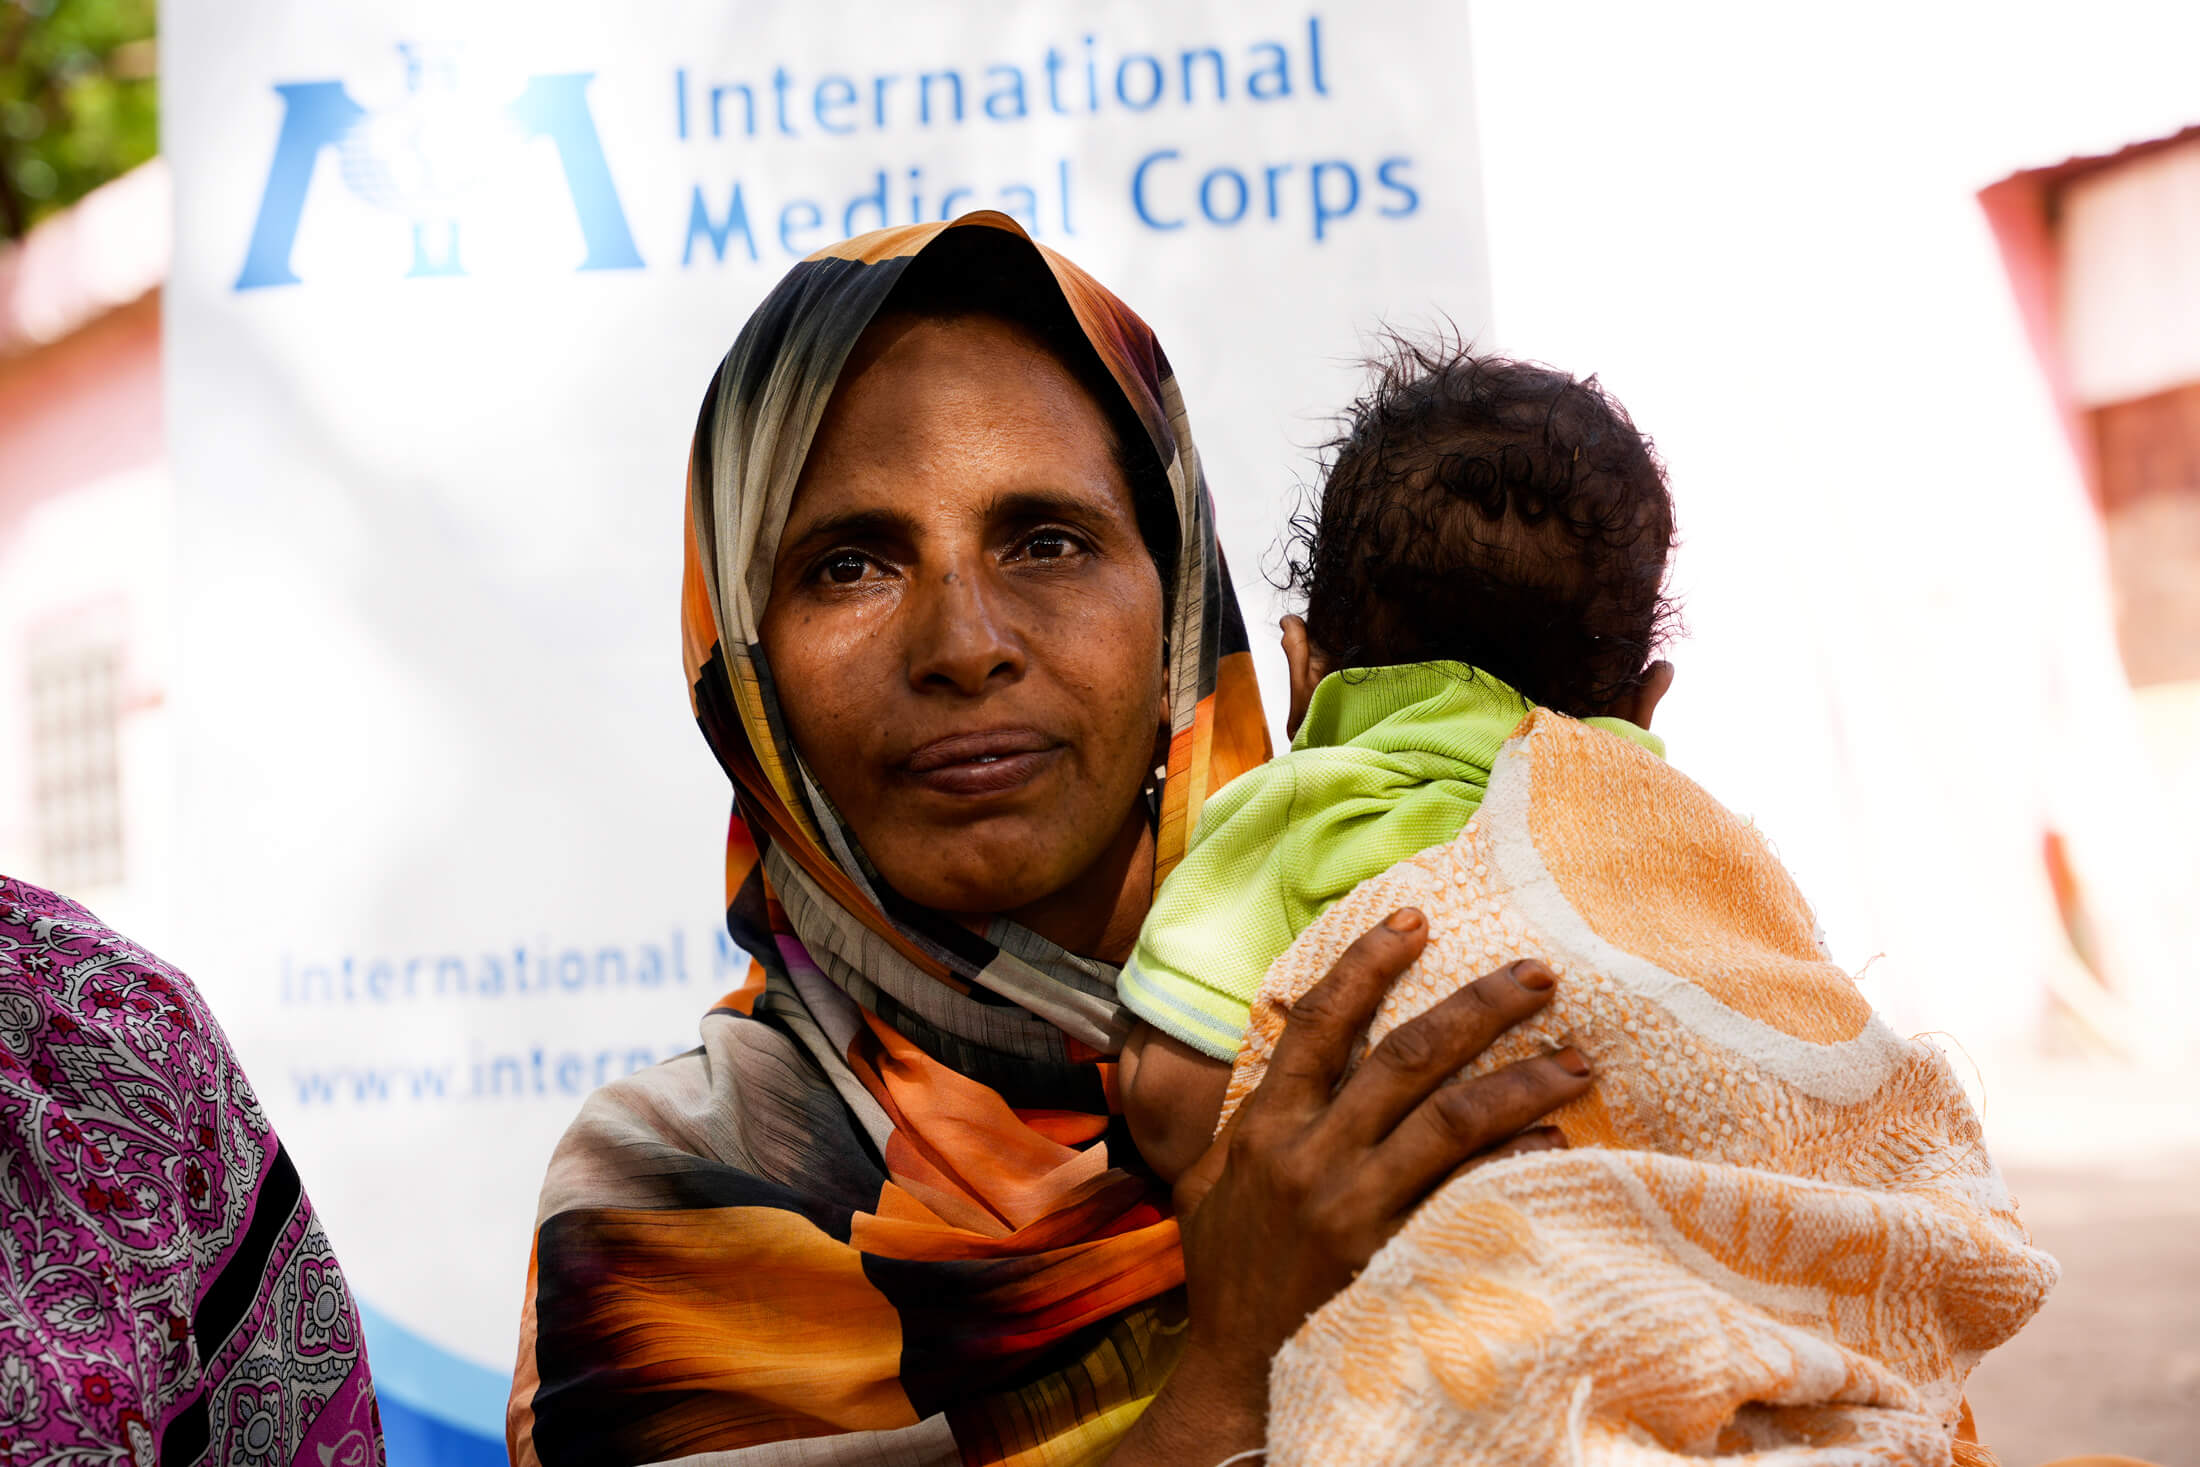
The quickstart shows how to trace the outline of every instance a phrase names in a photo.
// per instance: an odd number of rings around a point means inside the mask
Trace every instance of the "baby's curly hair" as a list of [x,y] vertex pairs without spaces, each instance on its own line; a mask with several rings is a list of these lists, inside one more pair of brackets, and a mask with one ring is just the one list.
[[1452,659],[1486,670],[1536,702],[1580,718],[1602,713],[1641,683],[1652,653],[1673,627],[1677,609],[1663,590],[1668,555],[1675,542],[1672,498],[1653,446],[1598,383],[1533,363],[1475,354],[1456,338],[1421,342],[1393,335],[1372,365],[1374,384],[1343,416],[1340,434],[1327,445],[1325,482],[1318,497],[1293,516],[1284,554],[1283,588],[1303,598],[1308,636],[1336,669]]

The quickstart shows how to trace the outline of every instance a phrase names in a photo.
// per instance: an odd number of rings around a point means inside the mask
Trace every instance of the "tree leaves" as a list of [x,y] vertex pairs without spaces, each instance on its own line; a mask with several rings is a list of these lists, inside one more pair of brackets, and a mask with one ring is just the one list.
[[18,238],[38,221],[151,158],[158,150],[157,54],[154,48],[157,0],[0,0],[0,239]]

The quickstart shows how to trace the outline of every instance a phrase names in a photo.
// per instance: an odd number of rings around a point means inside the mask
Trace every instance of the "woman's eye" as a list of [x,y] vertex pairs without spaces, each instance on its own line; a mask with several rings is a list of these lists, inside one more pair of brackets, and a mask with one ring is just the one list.
[[844,553],[831,556],[821,567],[822,574],[831,582],[844,585],[855,584],[862,579],[868,563],[863,556],[852,553]]
[[1046,560],[1062,558],[1075,552],[1077,544],[1069,535],[1059,532],[1043,532],[1026,541],[1026,551],[1033,559]]

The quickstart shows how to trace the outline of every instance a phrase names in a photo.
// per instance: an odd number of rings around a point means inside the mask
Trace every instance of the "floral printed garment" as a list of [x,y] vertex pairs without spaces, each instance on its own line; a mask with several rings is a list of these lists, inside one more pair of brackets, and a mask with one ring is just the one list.
[[0,876],[0,1467],[70,1463],[305,1464],[309,1467],[379,1467],[383,1442],[355,1306],[293,1166],[205,1003],[183,975],[114,933],[74,901]]

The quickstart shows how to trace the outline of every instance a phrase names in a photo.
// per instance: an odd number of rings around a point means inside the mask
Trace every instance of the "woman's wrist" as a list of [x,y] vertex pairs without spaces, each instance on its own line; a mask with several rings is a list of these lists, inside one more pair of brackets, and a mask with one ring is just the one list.
[[1181,1387],[1180,1409],[1206,1426],[1214,1445],[1226,1454],[1260,1445],[1265,1441],[1269,1363],[1268,1359],[1238,1359],[1240,1353],[1204,1348],[1194,1332],[1171,1382]]
[[1266,1365],[1235,1362],[1188,1341],[1185,1352],[1166,1384],[1108,1462],[1110,1467],[1206,1467],[1242,1452],[1261,1448],[1265,1444]]

